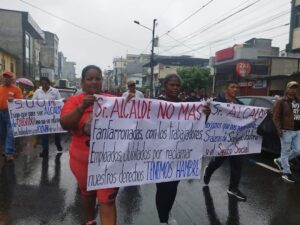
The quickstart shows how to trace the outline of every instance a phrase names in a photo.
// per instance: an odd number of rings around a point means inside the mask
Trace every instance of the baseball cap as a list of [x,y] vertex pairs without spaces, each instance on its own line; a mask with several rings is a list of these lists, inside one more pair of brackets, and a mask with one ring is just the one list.
[[12,78],[15,76],[13,72],[7,71],[3,73],[2,76]]
[[299,87],[299,84],[295,81],[290,81],[292,82],[288,82],[286,86],[288,88],[290,88],[294,86]]
[[127,83],[127,85],[130,85],[135,84],[135,81],[133,80],[129,80]]

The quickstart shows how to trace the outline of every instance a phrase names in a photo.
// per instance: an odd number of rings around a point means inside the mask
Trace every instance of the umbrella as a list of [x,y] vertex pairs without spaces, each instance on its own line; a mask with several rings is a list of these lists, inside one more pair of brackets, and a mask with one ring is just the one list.
[[26,78],[19,78],[15,81],[18,83],[21,83],[25,85],[27,85],[33,87],[34,87],[34,85],[32,81]]

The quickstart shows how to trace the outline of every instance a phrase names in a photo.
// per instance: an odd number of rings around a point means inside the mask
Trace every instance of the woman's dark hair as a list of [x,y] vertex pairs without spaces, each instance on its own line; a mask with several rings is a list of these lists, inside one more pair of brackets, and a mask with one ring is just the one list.
[[166,86],[166,85],[170,80],[174,79],[174,78],[179,80],[180,84],[182,83],[181,77],[178,75],[174,73],[175,74],[170,74],[166,75],[165,79],[164,80],[164,86]]
[[84,68],[83,68],[81,76],[81,81],[83,81],[85,77],[87,72],[91,69],[93,69],[100,73],[100,74],[102,78],[102,73],[101,69],[97,66],[93,65],[89,65],[87,66]]
[[40,84],[42,81],[46,81],[49,85],[51,83],[49,78],[47,77],[40,77]]

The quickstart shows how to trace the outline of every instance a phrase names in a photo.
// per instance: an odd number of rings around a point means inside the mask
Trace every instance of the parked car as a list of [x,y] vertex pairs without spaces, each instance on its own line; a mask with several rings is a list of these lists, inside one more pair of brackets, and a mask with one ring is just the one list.
[[58,90],[61,96],[64,100],[66,100],[77,92],[77,89],[75,88],[62,88],[56,87]]
[[[238,99],[246,105],[261,107],[265,107],[271,109],[271,112],[276,99],[275,97],[267,96],[239,96]],[[279,137],[274,137],[264,136],[263,139],[262,146],[262,150],[278,154],[280,154],[281,148],[280,140]]]

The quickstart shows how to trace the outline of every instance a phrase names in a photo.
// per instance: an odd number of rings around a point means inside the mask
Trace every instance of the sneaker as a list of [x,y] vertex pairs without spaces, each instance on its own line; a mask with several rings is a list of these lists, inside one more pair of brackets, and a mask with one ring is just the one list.
[[168,223],[166,224],[171,225],[178,225],[177,221],[173,218],[169,218]]
[[238,199],[238,200],[245,201],[247,200],[247,197],[239,190],[238,189],[234,190],[228,189],[227,191],[228,195],[232,196]]
[[209,184],[212,174],[209,174],[208,171],[208,166],[206,166],[204,172],[203,181],[204,179],[204,184],[207,185]]
[[295,183],[295,180],[292,174],[284,174],[282,175],[282,179],[283,179],[288,182],[293,183]]
[[274,160],[273,160],[275,165],[278,167],[279,171],[282,171],[283,169],[280,161],[278,161],[280,160],[275,158]]

